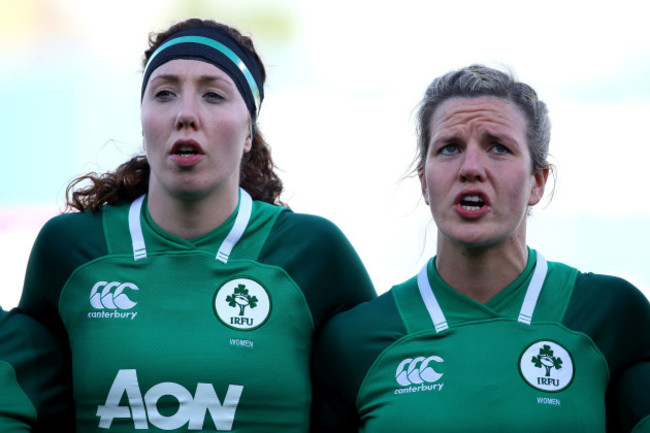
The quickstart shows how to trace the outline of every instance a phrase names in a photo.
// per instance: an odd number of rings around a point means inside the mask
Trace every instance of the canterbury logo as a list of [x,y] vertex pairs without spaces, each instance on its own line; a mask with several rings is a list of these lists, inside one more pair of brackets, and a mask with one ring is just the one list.
[[123,283],[114,281],[115,282],[98,281],[93,287],[90,294],[90,303],[95,309],[126,310],[133,308],[138,303],[133,301],[124,293],[125,289],[140,290],[135,284],[128,282]]
[[439,356],[430,356],[426,358],[422,356],[414,359],[408,358],[403,360],[398,366],[396,372],[396,381],[403,386],[417,385],[425,383],[433,383],[438,381],[444,374],[436,372],[431,364],[432,362],[441,363],[445,361]]

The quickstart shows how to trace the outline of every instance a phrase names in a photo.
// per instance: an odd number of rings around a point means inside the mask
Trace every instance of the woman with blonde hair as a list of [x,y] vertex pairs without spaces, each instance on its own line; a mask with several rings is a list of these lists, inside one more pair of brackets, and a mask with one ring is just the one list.
[[536,432],[641,432],[650,429],[650,307],[645,296],[621,278],[582,272],[567,265],[546,260],[541,253],[526,244],[526,226],[529,210],[542,199],[551,166],[547,161],[551,129],[546,107],[531,87],[498,70],[475,64],[436,78],[426,91],[418,113],[418,151],[417,168],[423,196],[437,226],[437,253],[417,275],[372,301],[345,312],[328,323],[315,347],[314,364],[315,389],[314,430],[320,432]]

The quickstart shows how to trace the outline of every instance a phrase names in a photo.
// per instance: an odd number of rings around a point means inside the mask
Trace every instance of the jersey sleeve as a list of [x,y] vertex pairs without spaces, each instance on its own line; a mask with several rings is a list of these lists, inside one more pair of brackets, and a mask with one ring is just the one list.
[[[605,357],[609,367],[611,379],[606,398],[608,430],[613,432],[650,431],[650,343],[650,304],[644,294],[627,281],[617,277],[589,273],[579,275],[563,323],[571,329],[589,335]],[[647,430],[640,429],[643,424]]]
[[[74,414],[71,385],[69,381],[60,379],[65,376],[69,365],[54,336],[50,331],[38,322],[14,309],[5,315],[0,324],[0,380],[2,390],[0,400],[0,431],[74,431]],[[5,425],[13,419],[14,424],[22,426],[19,430],[5,429]]]
[[335,317],[325,325],[323,330],[316,338],[312,360],[313,392],[311,431],[315,433],[336,432],[357,432],[361,426],[357,406],[357,399],[360,388],[370,368],[379,355],[394,342],[406,334],[406,330],[402,322],[391,292],[387,292],[370,302],[364,303]]
[[59,215],[49,220],[41,230],[32,249],[27,268],[24,287],[19,306],[24,311],[51,329],[55,328],[60,333],[62,325],[58,315],[58,303],[60,294],[66,282],[74,270],[82,264],[106,253],[107,249],[102,226],[101,212],[96,214],[88,212]]
[[284,269],[302,290],[310,309],[316,330],[336,313],[347,310],[360,303],[376,297],[375,289],[365,268],[358,255],[348,240],[338,227],[328,220],[321,217],[284,211],[278,218],[260,254],[260,262],[278,266]]
[[28,347],[40,349],[38,353],[23,352],[17,346],[14,356],[23,353],[24,358],[18,359],[15,365],[18,381],[32,400],[37,411],[37,423],[34,431],[57,431],[57,425],[61,431],[75,431],[70,422],[74,422],[72,392],[72,381],[71,356],[68,337],[58,311],[59,297],[67,281],[76,268],[104,254],[107,248],[103,233],[101,212],[95,214],[88,212],[59,215],[47,222],[38,235],[29,258],[22,295],[14,321],[23,323],[27,332],[22,335],[31,341],[22,343]]
[[609,423],[611,427],[608,431],[621,432],[645,432],[650,431],[650,361],[640,362],[628,368],[612,381],[610,395],[611,393],[611,406]]
[[13,367],[7,362],[0,360],[0,431],[7,432],[29,432],[36,419],[36,412],[34,407],[18,383]]

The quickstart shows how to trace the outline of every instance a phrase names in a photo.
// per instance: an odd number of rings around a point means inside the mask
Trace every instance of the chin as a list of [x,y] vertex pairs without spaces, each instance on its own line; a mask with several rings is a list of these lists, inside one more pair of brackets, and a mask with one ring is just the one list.
[[444,238],[448,241],[457,246],[469,249],[482,249],[503,244],[511,236],[505,235],[498,235],[487,233],[483,230],[480,231],[476,230],[464,231],[461,233],[455,233],[443,234]]
[[178,189],[172,194],[174,198],[180,201],[190,202],[199,201],[205,198],[209,195],[209,191],[203,189],[183,188],[182,189]]

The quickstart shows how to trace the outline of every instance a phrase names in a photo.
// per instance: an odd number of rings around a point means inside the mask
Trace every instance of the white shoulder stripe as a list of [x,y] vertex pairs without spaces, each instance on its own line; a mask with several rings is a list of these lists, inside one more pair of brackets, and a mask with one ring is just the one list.
[[[252,211],[252,199],[248,193],[240,188],[241,195],[238,213],[232,228],[217,252],[216,259],[226,264],[232,250],[242,236],[248,225]],[[143,202],[145,196],[144,195],[133,201],[130,207],[128,217],[134,257],[135,262],[147,258],[147,251],[143,235],[140,216]]]
[[224,263],[227,263],[233,248],[242,236],[248,225],[252,211],[252,198],[246,191],[240,188],[241,193],[238,214],[231,230],[217,252],[216,259]]
[[544,257],[537,251],[537,263],[523,302],[518,319],[519,322],[527,325],[531,324],[534,311],[546,277],[548,266]]
[[439,333],[449,328],[446,319],[434,294],[430,285],[427,273],[427,264],[425,264],[418,274],[417,280],[418,282],[418,287],[422,298],[432,320],[436,332]]
[[128,216],[129,226],[132,242],[134,256],[134,260],[137,261],[142,260],[147,258],[147,253],[142,230],[140,217],[143,201],[145,196],[143,195],[133,201],[130,207]]

